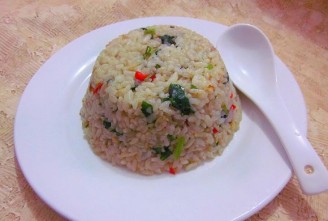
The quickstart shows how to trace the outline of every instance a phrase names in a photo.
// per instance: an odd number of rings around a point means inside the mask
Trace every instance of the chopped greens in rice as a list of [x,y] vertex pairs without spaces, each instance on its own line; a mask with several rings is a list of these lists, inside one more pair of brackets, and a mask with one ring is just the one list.
[[82,123],[86,138],[96,154],[115,165],[123,166],[135,172],[147,175],[158,174],[165,172],[175,173],[193,168],[205,161],[220,155],[238,129],[241,118],[241,108],[239,98],[231,82],[218,52],[207,39],[192,31],[181,27],[161,25],[143,28],[134,30],[111,41],[99,55],[94,66],[89,87],[84,97],[81,111]]

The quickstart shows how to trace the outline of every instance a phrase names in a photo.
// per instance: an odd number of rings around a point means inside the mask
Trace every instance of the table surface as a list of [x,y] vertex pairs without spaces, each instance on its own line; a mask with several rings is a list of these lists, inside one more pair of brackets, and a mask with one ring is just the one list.
[[[29,81],[46,60],[50,58],[55,52],[74,39],[90,31],[108,24],[139,17],[158,16],[184,16],[203,19],[229,25],[241,22],[256,25],[264,31],[272,42],[275,52],[289,68],[300,86],[307,106],[308,128],[308,138],[323,161],[328,166],[328,73],[328,6],[328,0],[313,1],[309,0],[248,0],[239,0],[226,1],[208,0],[180,1],[140,0],[61,0],[43,1],[21,0],[0,0],[0,220],[66,220],[45,204],[34,192],[25,179],[15,157],[13,135],[15,114],[21,96]],[[328,220],[328,193],[311,196],[303,195],[294,176],[277,197],[258,213],[247,219],[252,221],[263,220]]]

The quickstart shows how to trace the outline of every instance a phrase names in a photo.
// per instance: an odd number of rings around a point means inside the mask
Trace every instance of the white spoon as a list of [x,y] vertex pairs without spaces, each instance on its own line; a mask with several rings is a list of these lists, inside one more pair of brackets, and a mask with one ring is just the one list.
[[277,90],[277,77],[275,72],[274,55],[272,47],[268,39],[261,30],[253,26],[245,24],[238,24],[231,27],[220,36],[217,45],[219,51],[225,64],[230,77],[236,87],[252,100],[261,110],[270,122],[284,147],[302,189],[304,193],[310,195],[319,193],[328,190],[328,172],[324,165],[306,137],[301,134],[296,124],[280,96]]

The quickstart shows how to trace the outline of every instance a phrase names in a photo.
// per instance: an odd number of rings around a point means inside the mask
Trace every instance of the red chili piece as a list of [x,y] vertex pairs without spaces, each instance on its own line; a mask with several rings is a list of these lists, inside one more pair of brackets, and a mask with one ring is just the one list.
[[155,73],[154,75],[153,75],[150,77],[151,81],[154,81],[156,77]]
[[186,118],[185,123],[188,127],[189,125],[190,127],[188,119],[187,120]]
[[169,168],[169,173],[175,175],[176,174],[176,170],[172,167]]
[[93,88],[93,94],[97,94],[100,90],[102,88],[103,84],[104,83],[101,82],[97,83],[97,84],[95,88]]
[[215,134],[219,132],[217,129],[218,128],[213,127],[212,132]]
[[233,97],[233,93],[231,91],[230,98],[231,100]]
[[147,77],[148,75],[138,71],[136,71],[135,74],[135,79],[139,80],[140,81],[144,81]]
[[235,110],[236,108],[236,107],[233,103],[230,108],[231,110]]

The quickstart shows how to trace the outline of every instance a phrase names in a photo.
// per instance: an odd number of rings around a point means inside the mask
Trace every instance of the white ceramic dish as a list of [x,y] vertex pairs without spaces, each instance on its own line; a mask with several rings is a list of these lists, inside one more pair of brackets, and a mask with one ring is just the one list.
[[[243,118],[240,129],[221,157],[206,163],[192,171],[174,176],[169,174],[147,177],[129,172],[124,169],[115,167],[94,155],[83,136],[79,114],[82,99],[86,90],[94,62],[98,54],[110,40],[133,29],[156,24],[169,24],[183,26],[199,33],[208,38],[215,45],[218,36],[226,27],[216,23],[197,19],[178,17],[151,17],[119,22],[93,31],[75,40],[60,50],[45,63],[31,80],[23,94],[17,111],[15,125],[15,150],[20,167],[31,186],[42,199],[59,213],[72,220],[113,220],[117,221],[138,220],[168,220],[172,221],[185,220],[237,220],[249,217],[270,202],[281,190],[291,177],[291,169],[280,143],[266,119],[250,100],[242,96]],[[307,129],[305,104],[300,90],[292,74],[284,64],[276,57],[276,66],[280,91],[284,96],[286,104],[305,135]]]

